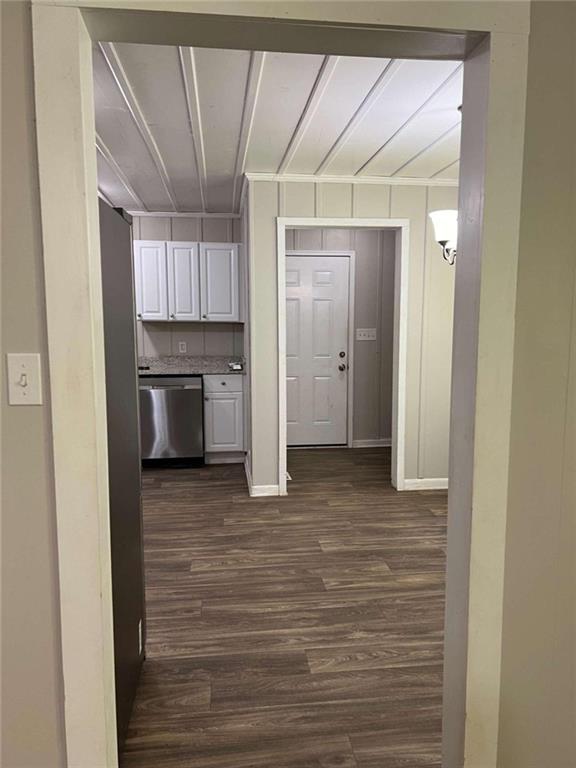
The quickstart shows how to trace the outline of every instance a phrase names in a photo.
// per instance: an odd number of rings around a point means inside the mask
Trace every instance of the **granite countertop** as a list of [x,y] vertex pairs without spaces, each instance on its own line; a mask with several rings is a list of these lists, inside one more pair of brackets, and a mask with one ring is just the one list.
[[244,364],[243,358],[239,356],[174,355],[170,356],[150,357],[138,357],[138,375],[188,375],[211,374],[226,374],[243,373],[243,371],[234,371],[230,369],[229,363],[239,363]]

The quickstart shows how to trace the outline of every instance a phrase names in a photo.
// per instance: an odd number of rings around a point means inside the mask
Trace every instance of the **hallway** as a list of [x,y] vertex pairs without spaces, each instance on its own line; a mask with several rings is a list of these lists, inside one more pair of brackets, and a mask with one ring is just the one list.
[[435,768],[440,766],[442,659],[446,517],[446,492],[397,492],[389,485],[390,449],[289,450],[288,462],[291,478],[288,497],[249,498],[242,465],[222,465],[190,470],[157,470],[144,472],[144,523],[148,630],[147,655],[122,763],[123,768],[399,768]]

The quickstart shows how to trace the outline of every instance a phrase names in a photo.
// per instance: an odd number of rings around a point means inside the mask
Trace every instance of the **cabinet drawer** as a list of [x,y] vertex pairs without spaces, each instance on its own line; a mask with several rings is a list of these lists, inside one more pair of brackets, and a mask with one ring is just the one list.
[[204,387],[204,393],[243,392],[243,377],[241,374],[221,375],[203,375]]

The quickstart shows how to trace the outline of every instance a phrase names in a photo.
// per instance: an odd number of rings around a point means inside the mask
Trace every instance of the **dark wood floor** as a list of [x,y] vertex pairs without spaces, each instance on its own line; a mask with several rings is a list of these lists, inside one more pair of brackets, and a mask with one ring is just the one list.
[[147,656],[122,763],[127,768],[431,768],[439,765],[446,516],[445,492],[395,492],[390,485],[389,450],[339,450],[289,451],[289,497],[250,499],[241,465],[212,466],[201,469],[147,471],[144,475],[145,552],[148,623]]

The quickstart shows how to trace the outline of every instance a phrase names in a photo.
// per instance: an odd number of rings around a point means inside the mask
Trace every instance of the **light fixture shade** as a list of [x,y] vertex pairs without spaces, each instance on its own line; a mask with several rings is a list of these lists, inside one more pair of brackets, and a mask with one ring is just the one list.
[[458,210],[438,210],[430,213],[429,215],[434,227],[435,238],[437,242],[446,244],[448,248],[456,249],[457,245],[458,223]]

